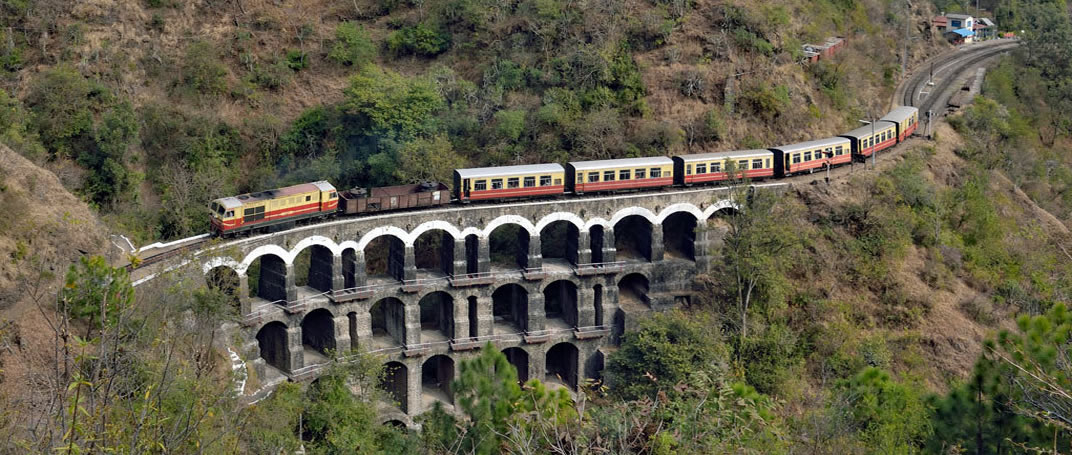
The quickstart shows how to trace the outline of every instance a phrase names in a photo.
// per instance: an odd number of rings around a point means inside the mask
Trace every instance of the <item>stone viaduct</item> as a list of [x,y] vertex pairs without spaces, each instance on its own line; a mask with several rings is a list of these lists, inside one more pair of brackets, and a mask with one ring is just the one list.
[[[221,242],[194,253],[192,260],[209,284],[233,293],[240,308],[240,323],[234,327],[239,354],[261,380],[312,380],[328,360],[327,353],[363,350],[384,356],[387,373],[382,385],[395,402],[383,405],[391,419],[406,425],[436,400],[453,410],[450,383],[457,373],[456,362],[474,355],[490,340],[518,370],[520,379],[537,378],[574,390],[588,378],[600,379],[606,352],[617,345],[620,335],[642,314],[689,301],[693,277],[710,263],[708,254],[720,244],[726,228],[712,219],[736,209],[732,191],[720,186],[667,191],[497,204],[478,204],[341,219],[253,237]],[[785,183],[752,187],[777,189]]]

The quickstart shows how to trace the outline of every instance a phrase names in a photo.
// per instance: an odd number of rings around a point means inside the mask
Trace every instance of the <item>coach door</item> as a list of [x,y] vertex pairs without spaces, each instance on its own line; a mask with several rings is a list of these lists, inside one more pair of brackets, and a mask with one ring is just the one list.
[[469,199],[470,195],[471,185],[470,179],[464,179],[463,182],[464,199]]

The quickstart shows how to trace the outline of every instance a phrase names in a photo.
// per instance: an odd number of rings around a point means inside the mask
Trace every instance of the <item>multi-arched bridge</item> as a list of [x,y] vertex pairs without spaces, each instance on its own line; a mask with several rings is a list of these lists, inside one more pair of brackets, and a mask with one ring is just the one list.
[[[251,366],[261,383],[282,380],[305,380],[316,376],[331,354],[361,349],[386,356],[388,374],[384,386],[397,401],[396,418],[405,424],[436,400],[452,405],[450,383],[457,371],[455,364],[489,341],[505,352],[522,379],[539,378],[574,389],[587,378],[600,378],[604,354],[636,316],[689,300],[694,275],[709,264],[709,253],[720,243],[725,230],[716,218],[737,208],[732,188],[705,187],[630,194],[465,206],[341,219],[253,237],[205,244],[202,249],[139,269],[140,274],[189,271],[209,284],[232,292],[239,303],[240,323],[235,326],[238,356]],[[786,188],[782,183],[750,187],[765,190]]]

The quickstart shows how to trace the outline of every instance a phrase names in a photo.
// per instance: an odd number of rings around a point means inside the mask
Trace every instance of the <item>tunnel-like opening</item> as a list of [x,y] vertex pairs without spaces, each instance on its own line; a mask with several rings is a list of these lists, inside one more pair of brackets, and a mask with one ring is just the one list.
[[585,377],[592,380],[595,387],[597,387],[602,383],[603,379],[602,375],[604,368],[605,360],[603,352],[601,350],[597,350],[586,360],[585,371]]
[[442,291],[438,291],[427,294],[419,301],[422,342],[447,340],[453,338],[454,327],[453,312],[453,299],[451,295]]
[[644,217],[637,215],[631,215],[622,219],[614,226],[616,255],[618,260],[652,261],[652,224]]
[[440,273],[447,276],[452,273],[454,258],[454,237],[444,230],[433,229],[422,233],[416,240],[414,244],[415,266],[420,271]]
[[336,350],[333,315],[328,310],[320,308],[310,312],[304,317],[301,324],[302,334],[302,342],[307,360],[305,364],[320,363],[308,361],[310,356],[313,356],[315,360],[327,360],[325,359],[315,359],[317,355],[326,356],[332,351]]
[[312,245],[300,252],[296,258],[293,267],[295,274],[295,286],[307,286],[321,292],[332,291],[333,263],[334,256],[330,249],[322,245]]
[[260,353],[260,357],[268,364],[282,371],[288,371],[290,362],[287,338],[287,328],[282,322],[274,321],[263,326],[258,332],[256,336]]
[[408,412],[407,378],[408,374],[407,368],[404,364],[392,361],[385,364],[380,383],[380,388],[388,393],[388,398],[400,408],[404,413]]
[[575,224],[561,220],[550,223],[540,231],[541,249],[541,254],[544,260],[551,259],[557,259],[567,261],[571,264],[577,264],[578,260],[579,244],[579,230]]
[[347,314],[348,322],[348,330],[350,341],[350,350],[357,350],[359,342],[358,335],[358,320],[356,312],[350,312]]
[[286,262],[281,258],[273,254],[265,254],[256,259],[247,270],[248,280],[250,284],[250,297],[257,297],[283,306],[287,304],[286,282],[287,274]]
[[517,347],[511,347],[503,350],[502,351],[508,361],[516,370],[519,384],[523,384],[528,381],[529,363],[529,355],[524,349]]
[[470,234],[465,237],[466,265],[466,270],[464,271],[468,274],[475,274],[479,273],[479,236],[475,234]]
[[593,286],[593,296],[594,318],[594,326],[603,326],[604,322],[603,305],[603,287],[600,283]]
[[618,294],[619,300],[619,305],[624,308],[631,309],[650,308],[650,300],[648,296],[649,288],[649,281],[644,275],[637,273],[631,273],[619,280],[618,286],[619,290]]
[[493,301],[494,333],[499,334],[508,334],[524,332],[527,328],[528,316],[528,300],[527,291],[519,285],[511,283],[502,286],[495,290],[492,297]]
[[625,312],[619,307],[615,312],[613,321],[612,334],[612,343],[616,346],[620,346],[625,329]]
[[696,256],[695,247],[697,220],[695,216],[688,212],[677,212],[667,217],[662,223],[664,250],[664,254],[668,257],[683,259],[694,261]]
[[573,390],[577,389],[578,355],[578,350],[572,343],[564,342],[555,345],[547,352],[546,359],[546,370],[545,382],[562,384]]
[[343,285],[345,289],[352,289],[357,287],[357,259],[356,250],[352,248],[348,248],[342,252]]
[[429,407],[433,400],[438,400],[444,403],[453,404],[453,395],[451,387],[451,383],[454,377],[454,362],[450,357],[441,354],[433,356],[424,362],[422,368],[421,380],[423,396],[423,402]]
[[240,309],[240,301],[239,297],[240,291],[240,279],[238,274],[232,268],[225,266],[219,266],[210,270],[206,276],[206,284],[209,289],[218,292],[227,297],[227,303],[235,310]]
[[373,335],[373,341],[377,348],[405,345],[405,328],[404,305],[399,299],[389,297],[380,300],[373,304],[369,311],[370,315]]
[[544,295],[545,316],[549,328],[555,325],[563,325],[560,328],[576,327],[578,322],[577,289],[575,284],[567,280],[558,280],[548,285],[543,291]]
[[468,306],[467,308],[468,312],[468,320],[469,330],[468,337],[473,338],[478,337],[479,331],[478,332],[479,324],[479,308],[477,296],[471,296],[467,298]]
[[591,262],[594,264],[599,264],[605,262],[603,252],[605,235],[604,234],[604,227],[601,225],[594,225],[589,228],[589,232],[591,256]]
[[529,232],[521,226],[516,224],[505,224],[496,228],[489,237],[489,252],[492,265],[510,270],[525,269],[528,263]]
[[405,424],[405,423],[399,420],[389,420],[383,423],[385,424],[383,425],[393,427],[403,432],[407,431],[408,429]]
[[405,243],[398,237],[391,235],[382,235],[369,242],[364,249],[366,276],[370,278],[379,278],[394,279],[400,281],[404,281],[405,251]]

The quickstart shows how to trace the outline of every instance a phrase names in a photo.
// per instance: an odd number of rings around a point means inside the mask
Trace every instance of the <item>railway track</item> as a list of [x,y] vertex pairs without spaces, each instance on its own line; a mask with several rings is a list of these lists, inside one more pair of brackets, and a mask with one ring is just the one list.
[[[946,94],[964,70],[1003,53],[1008,52],[1020,44],[1017,40],[985,47],[978,47],[956,54],[952,59],[932,61],[931,65],[937,65],[933,79],[929,77],[930,71],[922,71],[911,78],[900,100],[902,105],[918,107],[922,113],[933,110],[946,98]],[[148,248],[153,253],[142,256],[138,253],[139,259],[136,266],[132,264],[126,266],[129,271],[148,266],[194,251],[214,240],[208,233]],[[778,180],[777,183],[807,183],[813,181],[816,175],[806,174]],[[681,188],[673,187],[637,192],[638,193],[668,193],[682,190]],[[938,81],[927,93],[921,93],[934,78]],[[583,199],[607,197],[607,195],[592,195],[573,199]],[[722,187],[712,185],[712,189]]]

